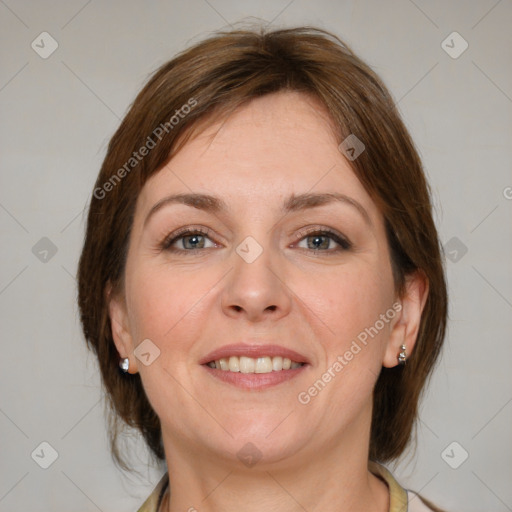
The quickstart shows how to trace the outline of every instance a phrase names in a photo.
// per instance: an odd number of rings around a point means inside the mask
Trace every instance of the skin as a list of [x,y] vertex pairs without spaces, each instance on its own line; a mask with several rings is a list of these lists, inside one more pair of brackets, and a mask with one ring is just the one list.
[[[172,494],[163,508],[171,512],[195,509],[202,511],[268,510],[293,511],[388,511],[390,498],[386,484],[367,471],[373,388],[382,366],[395,367],[402,342],[412,353],[429,286],[419,274],[409,276],[405,294],[399,298],[395,291],[383,218],[338,147],[327,113],[316,99],[294,92],[281,92],[259,98],[190,140],[164,167],[147,181],[138,198],[127,259],[123,294],[111,297],[110,310],[114,340],[120,356],[130,358],[130,373],[140,372],[148,398],[160,419]],[[304,354],[312,363],[296,378],[264,390],[243,390],[214,378],[198,362],[215,347],[241,342],[278,344]],[[299,403],[298,394],[308,389],[351,345],[357,335],[375,323],[395,302],[402,310],[306,405]],[[281,203],[293,193],[343,193],[364,207],[369,221],[353,206],[339,201],[283,215]],[[213,213],[182,204],[166,204],[146,219],[153,206],[170,194],[193,192],[214,195],[224,200],[229,210]],[[177,239],[172,245],[183,252],[162,251],[160,242],[181,227],[208,228],[210,235]],[[235,250],[248,235],[254,238],[264,251],[253,263],[247,263]],[[147,366],[134,356],[134,349],[147,338],[160,350],[160,355]],[[250,441],[263,457],[250,468],[240,461],[236,453]],[[316,247],[314,233],[327,228],[338,231],[353,244],[346,250],[327,234]]]

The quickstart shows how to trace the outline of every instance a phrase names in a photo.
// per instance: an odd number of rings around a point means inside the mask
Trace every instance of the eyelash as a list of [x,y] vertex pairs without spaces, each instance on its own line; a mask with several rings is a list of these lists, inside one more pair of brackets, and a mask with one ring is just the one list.
[[183,228],[167,236],[160,245],[161,250],[172,252],[185,252],[192,253],[197,251],[201,249],[193,249],[189,250],[183,249],[177,249],[170,247],[178,240],[186,236],[197,235],[205,236],[210,237],[211,231],[207,229],[203,228]]
[[315,253],[322,252],[322,253],[331,254],[349,250],[352,248],[352,243],[342,235],[335,231],[328,228],[313,228],[311,229],[298,232],[300,237],[298,241],[302,241],[302,239],[315,235],[322,236],[326,236],[330,238],[340,246],[331,250],[319,251],[312,249],[304,249]]
[[[302,249],[314,253],[324,253],[328,255],[352,249],[352,244],[344,236],[328,228],[316,228],[299,232],[299,242],[306,238],[314,235],[321,236],[327,236],[337,243],[339,247],[327,250]],[[171,247],[175,242],[187,236],[198,235],[204,236],[210,238],[212,233],[209,229],[203,228],[193,228],[187,227],[170,234],[159,244],[160,250],[176,253],[196,253],[202,249],[178,249]]]

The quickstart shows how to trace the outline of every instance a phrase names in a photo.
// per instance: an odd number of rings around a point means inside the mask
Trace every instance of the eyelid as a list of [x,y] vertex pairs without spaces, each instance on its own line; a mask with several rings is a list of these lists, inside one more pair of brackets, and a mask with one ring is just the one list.
[[[212,248],[183,249],[171,248],[172,244],[183,237],[198,234],[207,238],[218,247],[218,243],[215,240],[214,232],[209,228],[197,225],[190,225],[178,229],[165,236],[162,241],[158,244],[160,251],[166,251],[181,253],[194,253],[203,250]],[[297,233],[295,244],[312,235],[317,234],[329,237],[340,247],[323,251],[317,251],[313,249],[301,249],[314,252],[330,254],[340,251],[352,249],[353,243],[344,235],[335,229],[320,225],[301,228]]]
[[[353,245],[349,238],[344,235],[338,231],[332,228],[325,226],[318,225],[304,228],[298,231],[297,241],[294,243],[298,243],[308,236],[310,236],[313,234],[320,234],[331,237],[340,247],[341,250],[347,250],[352,249]],[[330,253],[335,252],[335,250],[330,250],[326,251],[317,251],[319,252]],[[340,240],[338,242],[336,238]]]
[[[174,231],[164,237],[162,241],[158,245],[161,250],[171,250],[171,246],[176,240],[185,236],[191,236],[194,234],[199,234],[204,236],[208,238],[217,245],[213,238],[213,231],[210,229],[203,226],[196,226],[193,225],[189,226],[185,226]],[[194,252],[196,249],[185,250],[183,249],[173,249],[174,251],[179,252]]]

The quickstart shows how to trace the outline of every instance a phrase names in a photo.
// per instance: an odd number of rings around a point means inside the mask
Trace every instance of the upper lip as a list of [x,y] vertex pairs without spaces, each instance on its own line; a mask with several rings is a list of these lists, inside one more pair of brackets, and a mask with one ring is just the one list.
[[231,356],[236,356],[240,357],[244,356],[254,358],[267,356],[274,357],[280,356],[284,358],[288,358],[293,361],[301,363],[309,363],[309,360],[303,355],[293,350],[274,344],[268,344],[264,345],[260,344],[250,344],[241,343],[237,344],[232,344],[221,347],[210,352],[200,360],[200,364],[206,364],[212,361],[218,360],[222,358],[227,358]]

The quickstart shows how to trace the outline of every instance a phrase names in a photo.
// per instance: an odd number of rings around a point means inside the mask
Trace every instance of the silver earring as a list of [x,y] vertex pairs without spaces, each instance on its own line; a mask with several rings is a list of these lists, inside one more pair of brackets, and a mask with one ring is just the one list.
[[129,368],[129,359],[127,358],[122,358],[119,363],[119,367],[121,368],[124,373],[127,373]]
[[403,343],[400,348],[400,351],[397,357],[399,365],[405,365],[406,363],[407,356],[406,351],[406,347]]

